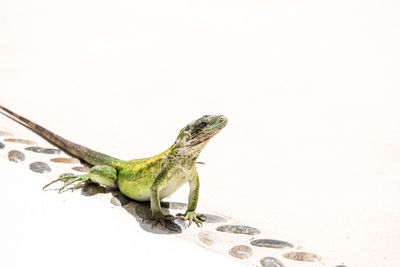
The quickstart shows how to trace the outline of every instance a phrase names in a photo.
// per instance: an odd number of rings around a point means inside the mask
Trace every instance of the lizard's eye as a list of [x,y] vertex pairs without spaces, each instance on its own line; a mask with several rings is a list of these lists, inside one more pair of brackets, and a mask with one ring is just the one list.
[[198,127],[201,129],[202,129],[207,126],[207,123],[206,122],[203,122],[199,123]]

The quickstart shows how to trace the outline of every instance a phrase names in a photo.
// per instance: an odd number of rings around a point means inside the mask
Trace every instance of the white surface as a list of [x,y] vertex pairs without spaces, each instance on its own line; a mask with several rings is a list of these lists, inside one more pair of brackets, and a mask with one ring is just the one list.
[[71,1],[63,3],[51,1],[4,1],[0,2],[0,72],[1,103],[66,137],[93,148],[124,158],[151,156],[168,147],[184,124],[204,114],[225,114],[231,122],[207,147],[201,157],[208,165],[199,167],[202,186],[199,207],[220,211],[270,231],[268,237],[286,240],[325,257],[335,258],[349,266],[400,266],[400,209],[398,204],[400,200],[400,84],[399,80],[400,66],[400,9],[397,1],[277,1],[148,1],[140,3],[129,1]]

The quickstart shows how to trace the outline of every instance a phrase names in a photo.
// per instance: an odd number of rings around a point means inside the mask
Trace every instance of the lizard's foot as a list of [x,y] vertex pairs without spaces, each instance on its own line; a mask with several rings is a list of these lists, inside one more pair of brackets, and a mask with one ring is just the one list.
[[153,227],[158,224],[160,224],[165,227],[166,226],[166,222],[171,222],[174,220],[174,216],[169,214],[165,215],[160,211],[161,212],[157,212],[153,213],[151,218],[145,219],[144,218],[143,222],[150,221],[151,221],[152,227]]
[[196,212],[194,211],[186,211],[185,214],[181,214],[181,213],[176,214],[176,217],[184,220],[188,220],[189,222],[188,226],[190,226],[193,221],[195,222],[198,227],[202,226],[202,222],[206,221],[207,217],[205,215],[201,214],[196,214]]
[[51,182],[47,184],[43,187],[43,190],[54,183],[59,182],[59,181],[64,182],[64,185],[60,188],[58,192],[60,193],[69,189],[73,189],[71,190],[73,191],[79,187],[82,184],[88,181],[89,179],[89,175],[87,174],[83,174],[85,175],[76,175],[66,176],[56,179]]

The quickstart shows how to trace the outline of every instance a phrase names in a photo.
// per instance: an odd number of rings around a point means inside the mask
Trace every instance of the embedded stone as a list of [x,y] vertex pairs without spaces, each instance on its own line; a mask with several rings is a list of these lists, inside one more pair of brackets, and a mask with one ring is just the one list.
[[223,225],[216,228],[217,231],[231,233],[238,234],[242,234],[251,235],[260,234],[260,230],[259,230],[256,228],[244,225]]
[[75,158],[54,158],[50,159],[50,161],[60,163],[78,164],[80,163],[79,159]]
[[198,235],[199,240],[203,242],[204,243],[209,246],[213,246],[215,243],[219,241],[219,239],[215,232],[207,231],[201,231]]
[[261,259],[260,262],[262,266],[263,267],[284,267],[283,263],[277,259],[273,257],[265,257]]
[[73,167],[72,169],[80,172],[89,173],[90,168],[85,166],[76,166],[78,167]]
[[51,148],[45,148],[37,146],[33,146],[29,147],[26,147],[25,150],[26,150],[38,153],[49,154],[60,154],[61,152],[60,150]]
[[121,204],[117,198],[116,197],[112,197],[110,201],[111,203],[112,204],[116,206],[121,206]]
[[30,164],[29,167],[33,172],[39,173],[43,173],[50,172],[51,170],[51,169],[48,164],[47,164],[44,162],[34,162]]
[[239,245],[234,247],[229,250],[229,254],[234,257],[241,259],[245,259],[251,257],[253,253],[251,248],[245,245]]
[[5,147],[4,143],[0,142],[0,149],[3,149]]
[[13,138],[7,138],[5,139],[4,140],[4,141],[17,143],[21,144],[25,144],[32,145],[37,144],[33,141],[23,139]]
[[161,207],[166,208],[180,210],[186,210],[187,208],[187,204],[178,202],[161,202]]
[[110,203],[111,202],[113,205],[118,206],[122,206],[127,205],[130,201],[127,197],[121,194],[119,194],[115,196],[111,199]]
[[12,150],[8,152],[8,157],[10,161],[15,162],[21,162],[25,160],[25,155],[21,152],[16,150]]
[[257,239],[252,241],[251,240],[251,245],[259,247],[278,248],[278,249],[285,248],[290,248],[294,247],[293,245],[287,242],[279,240],[269,239]]
[[147,203],[137,203],[135,207],[135,212],[137,216],[144,220],[150,220],[152,215],[150,207]]
[[306,252],[290,252],[285,254],[282,256],[284,257],[292,260],[309,262],[320,261],[321,259],[321,258],[315,254]]
[[83,187],[81,193],[82,194],[86,196],[90,196],[95,195],[101,193],[105,193],[105,188],[99,185],[100,184],[90,183],[86,183]]
[[169,230],[176,233],[182,233],[182,225],[179,221],[175,220],[173,221],[165,221],[165,227]]
[[220,223],[227,222],[227,219],[221,216],[216,215],[212,214],[203,214],[207,217],[206,222],[209,223]]

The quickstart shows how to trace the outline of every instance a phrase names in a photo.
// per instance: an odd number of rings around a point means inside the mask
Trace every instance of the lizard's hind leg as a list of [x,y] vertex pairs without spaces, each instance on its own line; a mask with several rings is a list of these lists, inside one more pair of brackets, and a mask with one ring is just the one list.
[[112,188],[117,188],[117,170],[114,168],[110,166],[106,165],[96,165],[90,169],[89,174],[90,179],[92,182],[97,183],[104,186]]
[[91,181],[107,187],[116,188],[117,186],[116,182],[117,180],[117,170],[109,166],[105,165],[96,165],[90,169],[89,174],[79,175],[74,175],[62,177],[54,180],[42,188],[44,189],[53,184],[60,181],[65,183],[59,190],[60,193],[64,190],[72,189],[73,190],[77,188],[82,184],[90,180]]
[[[66,176],[56,179],[51,182],[47,184],[43,187],[43,190],[50,186],[51,185],[57,182],[64,182],[64,185],[59,189],[59,193],[63,192],[63,190],[72,189],[74,190],[75,189],[80,185],[85,182],[89,180],[89,174],[86,174],[82,175],[74,175]],[[73,187],[69,188],[67,187],[73,184],[74,184],[75,182],[75,184]]]

